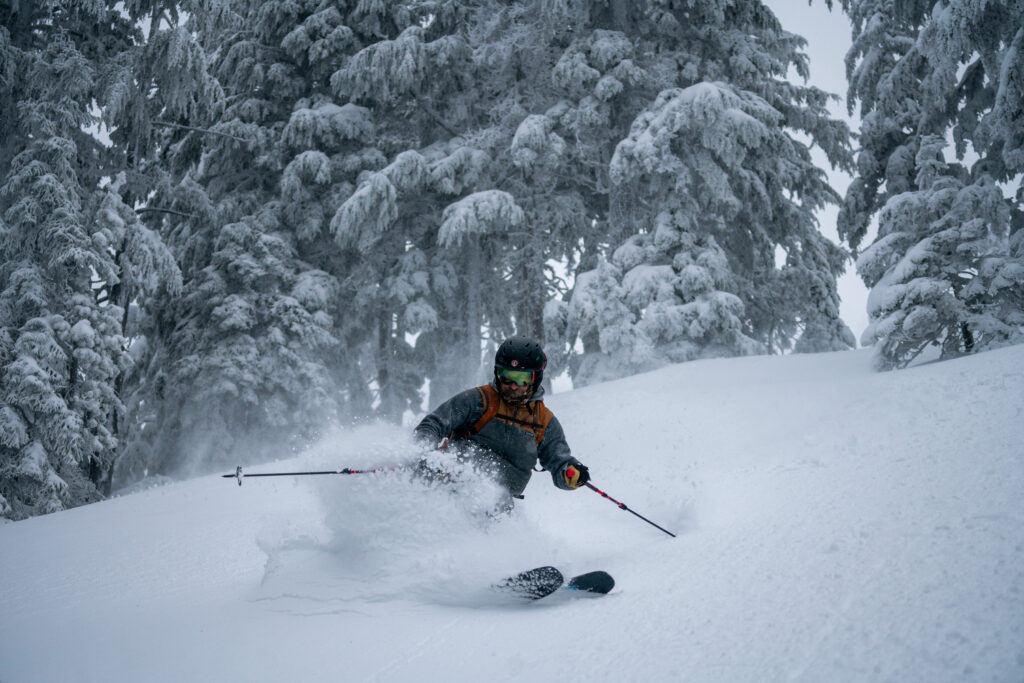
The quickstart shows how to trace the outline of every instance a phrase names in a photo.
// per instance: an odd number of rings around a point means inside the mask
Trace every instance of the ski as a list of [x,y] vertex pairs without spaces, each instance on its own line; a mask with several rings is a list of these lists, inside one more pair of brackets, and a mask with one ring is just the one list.
[[603,571],[594,571],[574,576],[566,582],[562,573],[556,567],[544,566],[528,570],[503,580],[494,586],[498,591],[530,600],[537,600],[548,596],[563,588],[569,591],[599,595],[606,594],[612,590],[615,584],[611,575]]
[[593,571],[571,578],[565,587],[570,590],[598,594],[607,594],[614,588],[615,582],[611,575],[603,571]]
[[554,567],[544,566],[524,571],[512,577],[507,578],[496,584],[495,588],[502,592],[533,600],[543,598],[561,588],[564,582],[564,578],[561,572]]

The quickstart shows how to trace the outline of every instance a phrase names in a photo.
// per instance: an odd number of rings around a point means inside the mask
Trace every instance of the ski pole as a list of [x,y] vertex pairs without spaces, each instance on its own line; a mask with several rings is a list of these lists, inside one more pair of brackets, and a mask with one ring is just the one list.
[[621,509],[634,515],[672,537],[675,538],[675,534],[667,530],[643,516],[631,509],[626,505],[616,500],[603,491],[588,482],[584,485],[617,505]]
[[395,468],[382,467],[364,470],[346,468],[339,470],[297,472],[252,473],[244,474],[241,466],[238,466],[235,473],[220,475],[224,478],[236,478],[240,487],[243,478],[252,477],[298,476],[323,475],[346,474],[344,475],[359,474],[366,474],[370,473],[395,470]]

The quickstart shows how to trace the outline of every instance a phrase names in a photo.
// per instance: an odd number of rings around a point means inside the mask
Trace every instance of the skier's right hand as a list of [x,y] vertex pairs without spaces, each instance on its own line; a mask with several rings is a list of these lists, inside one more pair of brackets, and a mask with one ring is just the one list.
[[563,471],[563,476],[566,486],[571,489],[576,489],[586,484],[590,479],[589,471],[587,467],[579,463],[569,463]]

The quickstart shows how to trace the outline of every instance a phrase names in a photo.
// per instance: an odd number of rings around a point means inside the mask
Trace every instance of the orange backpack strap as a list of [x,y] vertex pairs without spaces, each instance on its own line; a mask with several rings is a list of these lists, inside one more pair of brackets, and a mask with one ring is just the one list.
[[535,404],[535,414],[538,419],[534,430],[535,434],[536,444],[539,446],[543,439],[547,427],[553,417],[553,413],[544,405],[543,401],[537,401]]
[[483,399],[483,413],[481,417],[471,428],[471,434],[477,434],[497,413],[500,406],[500,398],[496,390],[491,385],[485,385],[477,387]]
[[473,424],[456,430],[455,437],[460,439],[468,437],[478,433],[497,413],[500,406],[500,400],[496,390],[489,385],[484,385],[475,388],[481,395],[483,403],[483,412],[480,418]]

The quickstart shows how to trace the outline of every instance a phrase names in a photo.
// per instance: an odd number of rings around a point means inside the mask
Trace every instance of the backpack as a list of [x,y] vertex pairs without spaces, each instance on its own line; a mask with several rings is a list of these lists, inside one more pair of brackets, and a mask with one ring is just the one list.
[[483,414],[474,424],[457,430],[454,435],[456,439],[465,439],[478,433],[493,419],[497,418],[501,421],[524,429],[533,433],[538,447],[543,439],[547,427],[553,417],[553,413],[545,406],[542,400],[528,403],[527,411],[528,415],[533,420],[523,420],[518,417],[518,410],[513,409],[511,413],[502,409],[511,407],[502,401],[496,389],[489,385],[475,387],[481,395],[483,400]]

